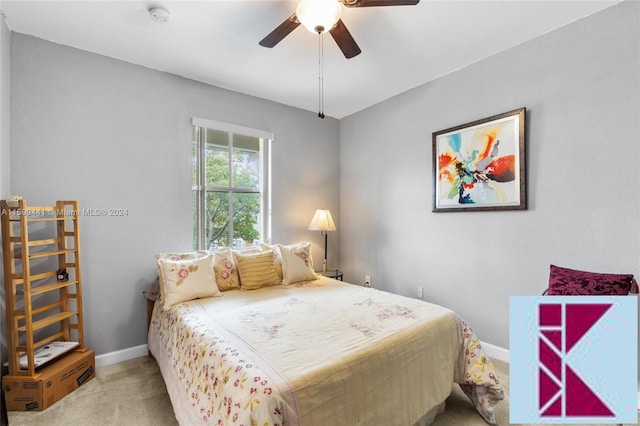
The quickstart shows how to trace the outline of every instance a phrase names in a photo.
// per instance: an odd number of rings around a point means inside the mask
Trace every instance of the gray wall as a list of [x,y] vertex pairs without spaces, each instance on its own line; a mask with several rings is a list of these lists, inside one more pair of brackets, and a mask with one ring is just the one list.
[[[4,16],[0,13],[0,199],[5,199],[9,196],[10,178],[10,170],[9,166],[10,162],[10,51],[10,47],[11,33],[6,24]],[[0,304],[0,328],[2,337],[0,341],[0,363],[6,361],[5,314],[5,303]],[[0,299],[4,300],[4,282],[0,286]],[[4,275],[3,266],[0,263],[0,276]]]
[[[374,286],[415,298],[417,285],[424,287],[424,299],[452,308],[465,318],[483,340],[508,349],[509,295],[539,295],[548,284],[549,263],[600,272],[640,273],[640,202],[638,197],[640,150],[640,96],[639,15],[640,3],[628,1],[400,95],[340,121],[341,195],[341,260],[346,280],[361,282],[370,273]],[[527,107],[528,211],[509,212],[432,213],[432,132],[521,107]]]
[[[11,192],[23,196],[31,205],[47,205],[58,199],[78,199],[82,209],[117,208],[128,209],[128,217],[82,217],[80,221],[86,342],[98,355],[146,343],[146,303],[141,291],[156,275],[153,254],[159,251],[190,250],[192,237],[191,182],[191,116],[197,116],[272,131],[276,137],[273,146],[273,242],[313,241],[313,251],[321,258],[324,244],[320,234],[306,230],[316,208],[325,207],[339,213],[339,122],[334,119],[319,120],[313,113],[203,84],[176,76],[23,35],[14,33],[11,45]],[[339,239],[333,238],[329,250],[335,258],[339,258]]]
[[6,23],[4,16],[0,14],[0,197],[3,199],[9,196],[10,180],[10,76],[10,47],[11,33]]

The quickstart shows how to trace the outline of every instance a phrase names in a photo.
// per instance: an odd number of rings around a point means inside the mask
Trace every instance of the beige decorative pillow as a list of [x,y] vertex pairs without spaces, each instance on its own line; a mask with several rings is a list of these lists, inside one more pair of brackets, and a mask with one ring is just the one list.
[[214,252],[214,258],[213,267],[215,275],[215,279],[218,289],[225,291],[233,289],[240,289],[240,283],[237,268],[233,253],[231,249],[222,249]]
[[263,251],[273,250],[273,254],[274,266],[279,277],[282,282],[282,278],[283,280],[282,263],[281,258],[277,249],[275,245],[272,246],[261,242],[260,245],[260,249]]
[[311,243],[301,243],[284,246],[282,245],[276,245],[282,261],[283,280],[283,284],[287,285],[298,282],[318,279],[313,267],[311,255]]
[[184,252],[180,253],[164,252],[156,253],[155,255],[157,262],[157,270],[160,286],[160,299],[158,300],[164,301],[164,293],[163,286],[164,279],[162,271],[162,268],[160,268],[159,260],[163,259],[168,260],[174,261],[183,260],[187,260],[200,258],[207,257],[208,254],[204,251],[194,251],[190,252]]
[[270,249],[264,252],[249,254],[233,252],[238,269],[240,280],[241,290],[253,290],[267,286],[278,285],[281,281],[276,272],[273,260],[273,253]]
[[181,260],[159,259],[158,262],[163,278],[160,284],[162,290],[164,307],[167,308],[178,303],[198,298],[216,296],[222,296],[216,285],[212,268],[212,256],[202,257],[203,258]]

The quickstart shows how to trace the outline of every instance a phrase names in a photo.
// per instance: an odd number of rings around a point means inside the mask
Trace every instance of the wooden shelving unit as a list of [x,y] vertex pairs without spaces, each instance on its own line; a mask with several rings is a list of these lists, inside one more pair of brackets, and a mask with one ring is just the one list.
[[[77,201],[57,201],[55,206],[27,206],[24,200],[0,200],[4,272],[9,376],[37,377],[34,351],[52,342],[79,342],[78,349],[84,349],[79,226],[79,213]],[[59,269],[65,269],[68,274],[68,280],[58,281]],[[20,365],[20,358],[26,356],[26,368]]]

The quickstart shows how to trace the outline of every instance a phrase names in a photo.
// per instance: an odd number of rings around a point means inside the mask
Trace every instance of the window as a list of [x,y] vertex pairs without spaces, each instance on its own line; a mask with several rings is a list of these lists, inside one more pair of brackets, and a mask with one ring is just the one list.
[[193,249],[214,249],[220,247],[240,248],[254,245],[255,240],[268,241],[270,208],[269,197],[269,153],[272,133],[209,120],[193,118],[192,159],[193,227]]

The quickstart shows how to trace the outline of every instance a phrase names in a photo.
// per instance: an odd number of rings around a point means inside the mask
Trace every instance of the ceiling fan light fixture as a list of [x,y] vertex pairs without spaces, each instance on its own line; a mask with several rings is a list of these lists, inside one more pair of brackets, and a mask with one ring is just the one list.
[[341,4],[336,0],[302,0],[298,5],[296,11],[296,15],[301,24],[312,33],[319,34],[327,32],[331,30],[341,17]]

